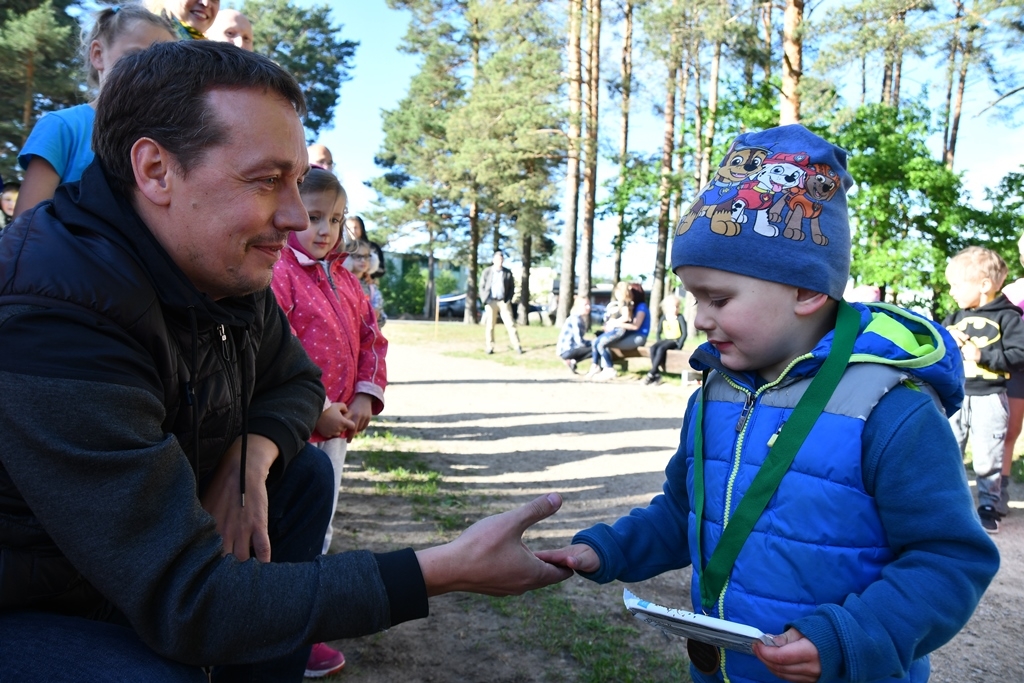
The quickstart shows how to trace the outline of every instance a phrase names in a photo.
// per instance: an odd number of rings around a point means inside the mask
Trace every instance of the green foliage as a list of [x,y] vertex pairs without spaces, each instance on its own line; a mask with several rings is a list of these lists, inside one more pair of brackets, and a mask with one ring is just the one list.
[[947,259],[968,243],[971,237],[991,236],[987,224],[980,222],[977,212],[963,204],[960,177],[930,157],[926,142],[929,113],[923,106],[910,104],[899,109],[883,105],[870,105],[860,108],[850,120],[841,125],[833,140],[849,152],[848,168],[858,185],[848,196],[853,223],[853,277],[858,284],[878,285],[886,291],[887,297],[905,304],[926,306],[937,316],[942,306],[937,294],[945,290],[944,271]]
[[[649,237],[657,225],[658,213],[661,155],[660,153],[648,155],[629,153],[625,162],[620,168],[620,176],[610,179],[605,183],[608,193],[607,198],[598,203],[598,216],[602,218],[621,216],[621,233],[613,238],[613,246],[624,247],[635,235],[643,235]],[[617,156],[612,159],[618,161]]]
[[334,111],[339,100],[341,84],[348,80],[358,42],[339,38],[343,26],[333,24],[330,5],[299,6],[288,0],[245,0],[241,11],[252,20],[254,31],[254,50],[271,58],[292,74],[298,81],[305,97],[308,111],[304,124],[308,131],[309,142],[315,140],[319,132],[332,127]]
[[410,267],[407,265],[404,271],[396,268],[388,268],[386,275],[379,281],[379,287],[385,301],[386,313],[390,316],[409,314],[417,315],[422,313],[424,298],[426,294],[426,270],[417,266]]
[[64,11],[73,3],[69,0],[18,0],[5,4],[0,11],[0,91],[5,95],[0,101],[0,175],[9,180],[17,178],[17,155],[35,123],[43,113],[76,103],[80,88],[75,36],[78,28],[74,20]]

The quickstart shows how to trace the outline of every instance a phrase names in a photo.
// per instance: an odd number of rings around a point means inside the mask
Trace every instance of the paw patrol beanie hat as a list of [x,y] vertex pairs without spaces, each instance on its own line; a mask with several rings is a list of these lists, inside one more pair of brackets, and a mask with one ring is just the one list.
[[677,226],[672,248],[672,270],[684,265],[705,267],[817,291],[841,300],[850,275],[851,241],[846,192],[854,183],[846,168],[847,153],[797,124],[738,135],[714,175]]

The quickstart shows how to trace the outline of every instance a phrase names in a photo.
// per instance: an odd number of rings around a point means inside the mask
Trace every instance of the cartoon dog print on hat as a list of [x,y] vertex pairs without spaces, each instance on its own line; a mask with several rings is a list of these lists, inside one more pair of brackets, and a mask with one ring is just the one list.
[[703,188],[702,192],[678,225],[675,234],[680,235],[688,231],[696,218],[709,216],[711,232],[728,236],[738,235],[739,227],[731,218],[730,206],[737,193],[737,188],[753,174],[759,171],[768,154],[768,150],[758,147],[733,147],[726,155],[711,181]]

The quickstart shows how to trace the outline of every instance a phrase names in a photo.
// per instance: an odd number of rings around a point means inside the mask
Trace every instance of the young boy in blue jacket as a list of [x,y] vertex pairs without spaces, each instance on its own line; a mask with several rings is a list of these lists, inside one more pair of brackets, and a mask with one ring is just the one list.
[[755,644],[754,656],[689,641],[693,681],[927,681],[928,653],[951,639],[965,625],[998,567],[998,552],[977,521],[959,450],[946,419],[962,402],[964,375],[958,347],[943,328],[915,314],[884,304],[847,304],[841,301],[849,273],[851,247],[845,193],[851,185],[845,152],[797,125],[738,136],[715,178],[732,178],[706,193],[676,231],[671,266],[697,300],[696,326],[709,338],[692,356],[692,367],[705,373],[705,382],[688,404],[678,451],[667,467],[663,493],[610,526],[602,524],[577,533],[569,547],[537,554],[597,582],[640,581],[672,569],[693,566],[691,590],[694,610],[777,634],[777,648]]

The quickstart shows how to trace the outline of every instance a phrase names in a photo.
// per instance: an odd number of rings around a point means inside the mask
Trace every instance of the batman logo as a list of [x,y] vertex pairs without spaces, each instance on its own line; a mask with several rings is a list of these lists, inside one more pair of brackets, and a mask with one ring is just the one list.
[[967,316],[951,327],[960,331],[968,337],[970,342],[980,349],[998,342],[1001,338],[1001,329],[995,322],[987,318],[978,316]]

